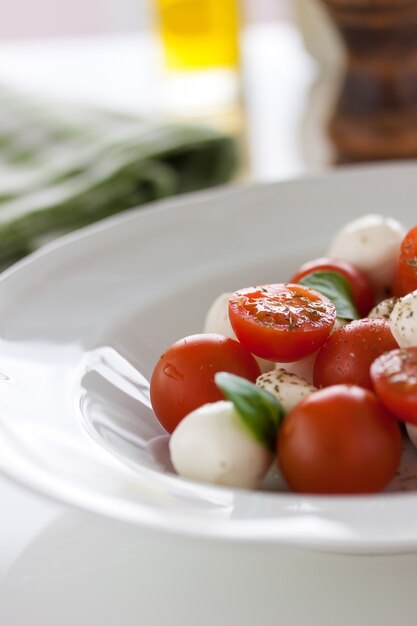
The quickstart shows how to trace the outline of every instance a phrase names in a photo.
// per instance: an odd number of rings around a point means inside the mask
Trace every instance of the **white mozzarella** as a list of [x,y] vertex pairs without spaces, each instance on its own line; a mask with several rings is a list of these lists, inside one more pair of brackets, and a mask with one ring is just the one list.
[[[206,316],[204,327],[204,332],[219,334],[235,339],[237,339],[230,322],[228,312],[229,293],[223,293],[213,302]],[[270,361],[261,358],[254,355],[262,372],[266,372],[272,370],[274,367],[274,363]]]
[[401,243],[406,231],[402,225],[395,219],[379,215],[369,214],[347,224],[334,238],[328,252],[328,256],[345,260],[351,263],[367,276],[374,288],[377,294],[385,294],[391,286]]
[[381,318],[389,320],[392,312],[397,301],[397,298],[392,297],[384,300],[379,303],[369,312],[367,317],[372,318]]
[[218,296],[212,304],[207,313],[204,326],[204,333],[214,333],[237,339],[230,322],[228,312],[229,293],[223,293]]
[[317,352],[314,353],[304,358],[297,361],[284,363],[275,363],[275,370],[279,371],[283,369],[305,380],[309,384],[313,382],[313,378],[314,364],[317,356]]
[[255,355],[253,355],[255,358],[260,368],[262,374],[273,370],[275,366],[275,363],[271,361],[262,358]]
[[417,290],[399,299],[395,305],[390,316],[390,329],[400,348],[404,348],[417,346]]
[[414,446],[415,447],[417,448],[417,426],[413,424],[409,423],[405,423],[405,427],[410,440]]
[[254,488],[259,484],[270,468],[273,456],[269,450],[256,440],[235,409],[233,403],[228,401],[221,401],[204,405],[188,414],[179,424],[170,438],[169,447],[173,466],[181,476],[194,480],[233,487]]
[[[275,369],[278,370],[283,369],[290,373],[292,373],[303,379],[305,379],[307,383],[312,384],[313,380],[314,365],[318,351],[317,351],[312,354],[297,361],[291,362],[279,362],[275,363]],[[337,317],[332,331],[332,333],[339,328],[345,325],[349,320],[338,318]]]
[[342,318],[337,317],[335,323],[331,332],[332,333],[334,332],[348,323],[349,323],[350,320],[349,320]]
[[276,397],[282,405],[285,411],[288,412],[305,397],[316,390],[314,386],[310,384],[303,378],[282,368],[261,375],[257,378],[256,384]]

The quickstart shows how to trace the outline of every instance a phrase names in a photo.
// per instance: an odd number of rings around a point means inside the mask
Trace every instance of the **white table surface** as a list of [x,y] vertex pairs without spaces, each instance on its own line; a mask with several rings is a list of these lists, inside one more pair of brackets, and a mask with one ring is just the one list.
[[[167,626],[251,626],[255,624],[291,626],[415,625],[417,610],[417,555],[369,557],[331,555],[278,546],[272,548],[212,543],[162,535],[122,525],[52,503],[0,478],[0,625],[11,626]],[[297,33],[287,26],[272,25],[265,27],[255,27],[245,33],[243,45],[247,110],[246,126],[251,157],[248,176],[255,180],[286,178],[323,166],[328,150],[317,122],[331,89],[318,90],[314,66],[303,51]],[[0,45],[0,82],[40,94],[147,114],[157,106],[161,88],[157,47],[152,37],[90,38],[78,41],[10,43]]]

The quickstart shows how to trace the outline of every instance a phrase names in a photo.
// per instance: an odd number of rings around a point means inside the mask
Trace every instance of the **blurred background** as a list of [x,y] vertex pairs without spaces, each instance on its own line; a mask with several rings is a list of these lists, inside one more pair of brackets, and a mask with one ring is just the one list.
[[[226,0],[219,12],[213,0],[74,0],[6,0],[2,3],[0,26],[0,83],[36,94],[143,114],[161,114],[193,119],[205,119],[241,134],[240,149],[247,149],[245,173],[256,179],[284,177],[304,171],[306,155],[298,134],[305,106],[304,93],[312,81],[315,69],[301,42],[299,29],[304,19],[294,0]],[[188,42],[182,66],[172,68],[172,49],[181,45],[181,37]],[[198,50],[194,59],[192,50],[199,47],[208,50],[219,49],[219,54],[198,62]],[[326,157],[321,154],[323,147],[318,144],[310,166],[322,164]],[[198,24],[205,10],[209,12],[212,23]],[[239,46],[235,58],[226,49],[235,45]],[[319,0],[299,0],[300,4],[318,4]],[[232,25],[233,13],[237,14],[238,24]],[[213,31],[209,37],[204,37],[204,29]],[[189,19],[186,29],[177,26]],[[170,39],[170,29],[178,34]]]
[[[133,0],[3,0],[0,11],[0,204],[10,217],[10,224],[0,224],[0,237],[11,243],[0,259],[6,262],[23,255],[48,238],[121,210],[169,195],[233,181],[277,180],[317,171],[342,163],[417,157],[417,6],[404,0],[391,4],[376,0],[364,10],[353,0]],[[39,211],[48,214],[47,228],[42,230],[38,217]],[[97,111],[113,111],[107,117]]]
[[[30,0],[3,0],[1,9],[0,36],[3,39],[49,37],[55,37],[99,33],[120,33],[144,31],[152,27],[155,21],[155,5],[149,0],[75,0],[71,2],[67,0]],[[291,11],[291,0],[248,0],[244,8],[251,20],[264,20],[279,19],[290,16]]]

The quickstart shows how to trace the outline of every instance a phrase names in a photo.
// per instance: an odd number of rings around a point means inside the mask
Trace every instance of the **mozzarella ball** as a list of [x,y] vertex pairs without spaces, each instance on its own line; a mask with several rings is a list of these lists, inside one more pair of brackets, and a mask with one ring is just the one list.
[[277,398],[287,413],[305,397],[318,389],[310,384],[303,378],[282,368],[269,372],[261,375],[257,378],[256,385],[269,392]]
[[346,319],[337,317],[335,321],[335,323],[332,329],[331,334],[351,321],[351,320]]
[[[224,335],[233,339],[237,339],[230,322],[228,313],[229,293],[223,293],[213,302],[206,316],[203,333],[212,333]],[[266,372],[272,370],[274,367],[274,363],[270,361],[254,356],[262,372]]]
[[362,217],[346,225],[334,238],[328,252],[328,256],[348,261],[367,276],[377,294],[386,294],[391,287],[401,243],[406,231],[397,220],[379,215],[370,214]]
[[236,410],[232,402],[226,401],[219,401],[214,403],[203,405],[186,416],[179,424],[170,438],[169,446],[172,463],[178,474],[186,478],[231,487],[256,488],[270,468],[274,455],[263,445],[257,441]]
[[317,356],[318,350],[312,354],[299,360],[294,362],[282,363],[275,363],[275,370],[280,371],[283,369],[289,373],[291,373],[305,380],[309,384],[313,382],[313,378],[314,364]]
[[399,299],[396,303],[390,316],[390,329],[400,348],[404,348],[417,346],[417,290]]
[[417,425],[412,424],[410,423],[406,423],[405,425],[406,431],[413,446],[417,448]]
[[369,312],[367,317],[372,318],[381,318],[389,320],[392,312],[397,301],[397,298],[393,297],[382,301],[378,304]]
[[210,307],[206,316],[203,333],[214,333],[224,335],[236,339],[236,336],[229,320],[228,307],[230,293],[223,293],[217,297]]
[[[305,380],[309,384],[313,384],[313,377],[314,365],[318,352],[318,350],[312,354],[297,361],[284,363],[278,362],[275,363],[275,370],[279,370],[283,369],[288,372],[292,373]],[[331,333],[348,323],[350,321],[337,317]],[[261,374],[271,370],[261,370]]]

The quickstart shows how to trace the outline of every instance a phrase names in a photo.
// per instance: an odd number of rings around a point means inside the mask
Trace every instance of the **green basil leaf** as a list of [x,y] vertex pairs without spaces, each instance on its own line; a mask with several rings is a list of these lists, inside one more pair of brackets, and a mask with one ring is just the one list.
[[307,287],[312,288],[328,298],[334,303],[337,313],[337,317],[350,320],[359,319],[359,315],[354,302],[351,288],[346,278],[337,272],[331,271],[318,271],[310,274],[301,279],[299,283]]
[[220,372],[215,375],[215,382],[226,398],[232,402],[243,421],[250,430],[255,438],[261,443],[267,446],[271,451],[275,451],[278,427],[284,416],[284,409],[278,400],[270,393],[266,391],[247,380],[238,376],[225,372]]

